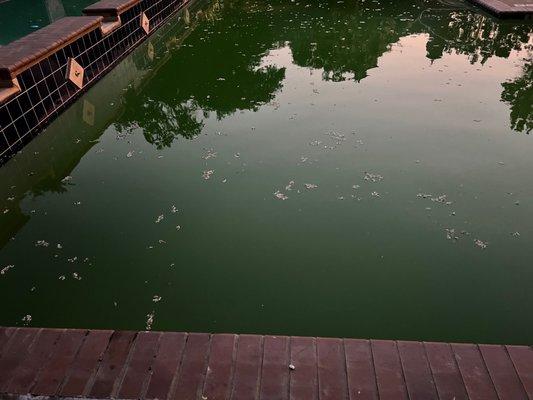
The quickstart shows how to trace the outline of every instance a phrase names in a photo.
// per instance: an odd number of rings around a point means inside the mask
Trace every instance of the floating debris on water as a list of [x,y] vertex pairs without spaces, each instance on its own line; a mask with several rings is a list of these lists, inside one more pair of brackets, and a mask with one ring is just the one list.
[[381,175],[368,172],[365,172],[363,179],[366,181],[371,182],[377,182],[383,180],[383,176]]
[[156,218],[155,223],[159,223],[164,219],[164,215],[162,214],[160,215]]
[[154,323],[155,312],[153,311],[145,316],[147,317],[146,324],[146,330],[148,330],[148,331],[152,329],[153,321]]
[[283,193],[282,194],[279,190],[275,192],[274,191],[274,196],[278,199],[283,200],[287,200],[288,198],[288,196]]
[[35,245],[37,247],[48,247],[49,245],[49,243],[44,240],[38,240]]
[[307,189],[314,189],[318,188],[318,185],[309,183],[305,183],[306,190]]
[[6,266],[0,270],[0,275],[5,275],[10,269],[14,268],[14,265],[8,265]]
[[447,195],[443,194],[442,195],[436,196],[431,198],[431,201],[441,203],[448,205],[451,205],[452,203],[452,202],[447,200]]
[[289,191],[291,191],[294,187],[295,182],[292,180],[290,181],[289,181],[288,185],[286,185],[285,189]]
[[77,272],[73,272],[72,275],[73,278],[80,281],[82,278]]
[[175,205],[172,205],[171,208],[171,212],[174,213],[178,212],[178,210]]
[[453,202],[448,200],[448,199],[446,194],[436,195],[425,193],[419,193],[415,196],[418,198],[427,199],[429,198],[432,202],[442,203],[441,204],[449,205],[453,204]]
[[67,176],[65,177],[60,181],[64,183],[71,181],[72,180],[72,176]]
[[206,170],[208,171],[203,171],[203,172],[202,176],[204,180],[206,180],[210,179],[210,178],[214,172],[214,170]]
[[206,154],[202,158],[205,160],[207,160],[211,158],[216,158],[217,154],[217,152],[214,152],[213,149],[209,149]]
[[29,314],[25,315],[22,319],[22,321],[26,326],[30,324],[32,320],[32,316]]
[[153,302],[156,303],[162,300],[162,297],[157,295],[154,295],[152,299]]
[[66,279],[65,275],[60,275],[58,279],[62,281],[64,281]]
[[446,237],[448,240],[452,240],[456,241],[460,238],[459,237],[455,235],[455,229],[451,228],[445,228],[446,233]]
[[133,156],[134,152],[135,151],[129,151],[126,156],[128,157],[126,158],[131,158]]
[[483,249],[487,248],[488,244],[487,242],[484,242],[478,239],[475,239],[474,241],[475,245]]

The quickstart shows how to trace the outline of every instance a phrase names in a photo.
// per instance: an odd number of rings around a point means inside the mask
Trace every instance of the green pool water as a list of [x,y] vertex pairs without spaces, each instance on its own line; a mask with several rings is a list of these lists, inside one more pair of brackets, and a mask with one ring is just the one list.
[[73,16],[82,15],[82,9],[96,1],[91,0],[0,0],[0,45],[4,45],[47,25],[56,20],[66,16]]
[[533,343],[533,112],[532,21],[498,21],[462,1],[285,1],[231,0],[195,3],[150,38],[0,170],[0,325],[172,330],[517,343]]

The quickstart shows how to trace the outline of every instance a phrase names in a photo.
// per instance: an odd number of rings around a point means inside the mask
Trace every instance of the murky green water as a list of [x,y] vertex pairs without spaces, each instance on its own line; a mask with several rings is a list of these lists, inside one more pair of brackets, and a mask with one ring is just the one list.
[[0,45],[4,45],[47,25],[56,20],[66,16],[71,16],[82,15],[82,11],[86,6],[95,2],[94,0],[0,0]]
[[0,171],[0,277],[1,325],[18,325],[144,329],[147,323],[157,330],[220,331],[488,342],[527,343],[533,342],[533,155],[532,22],[494,20],[463,2],[407,1],[229,1],[198,4],[160,31],[90,91]]

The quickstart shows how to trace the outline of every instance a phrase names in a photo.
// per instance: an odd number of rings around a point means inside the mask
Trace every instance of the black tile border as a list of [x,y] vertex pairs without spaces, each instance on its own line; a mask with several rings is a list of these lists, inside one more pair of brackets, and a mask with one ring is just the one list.
[[[89,31],[70,40],[34,63],[28,63],[28,67],[17,74],[16,78],[20,87],[21,91],[0,104],[0,166],[23,147],[66,108],[147,38],[180,9],[190,1],[186,0],[141,0],[123,11],[120,15],[120,25],[107,34],[102,33],[102,21]],[[84,68],[83,87],[79,88],[67,78],[67,65],[71,57]],[[142,12],[150,19],[150,32],[145,32],[140,23]],[[57,42],[64,41],[65,37],[58,37]],[[1,49],[8,52],[10,44]],[[62,18],[53,24],[61,24]],[[88,17],[66,17],[71,19]],[[124,0],[124,4],[132,1]]]

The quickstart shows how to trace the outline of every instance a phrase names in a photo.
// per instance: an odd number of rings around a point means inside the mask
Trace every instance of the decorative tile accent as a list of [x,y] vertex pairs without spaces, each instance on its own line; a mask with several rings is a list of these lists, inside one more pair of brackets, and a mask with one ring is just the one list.
[[[134,48],[146,39],[148,33],[156,29],[185,4],[188,0],[103,0],[89,7],[83,12],[89,16],[63,18],[29,35],[3,47],[0,53],[0,164],[21,148],[68,105],[76,99],[83,91],[96,82]],[[89,107],[84,119],[88,124],[91,120]],[[107,26],[110,21],[118,21],[121,23]],[[153,52],[148,45],[149,58]]]
[[148,18],[144,12],[142,13],[141,14],[141,26],[146,33],[147,34],[149,34],[150,30],[150,22]]
[[67,66],[67,78],[79,88],[83,88],[84,68],[73,58],[69,58]]

